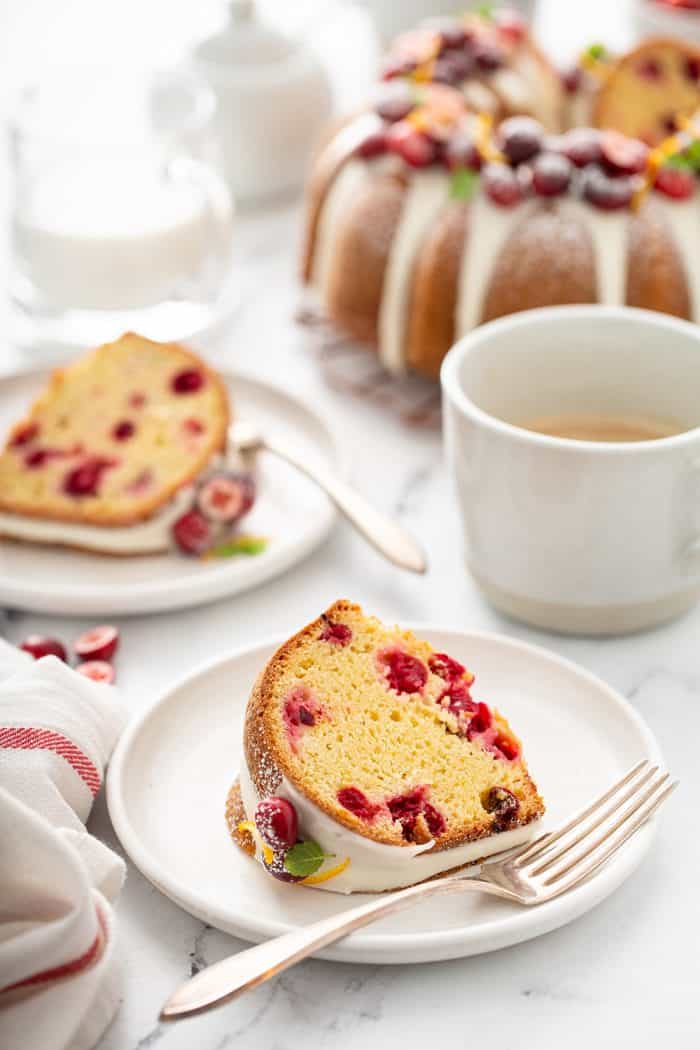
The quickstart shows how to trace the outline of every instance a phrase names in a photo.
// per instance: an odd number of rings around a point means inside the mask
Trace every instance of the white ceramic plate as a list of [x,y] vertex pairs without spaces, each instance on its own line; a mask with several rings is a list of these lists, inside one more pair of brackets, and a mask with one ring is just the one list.
[[[114,827],[129,856],[152,883],[184,909],[216,927],[247,940],[259,941],[324,917],[367,899],[284,885],[270,878],[230,840],[224,819],[225,797],[237,773],[244,708],[253,680],[277,645],[269,643],[233,655],[191,675],[127,728],[113,756],[107,783],[107,799]],[[448,651],[477,672],[477,695],[502,709],[524,740],[526,757],[548,806],[547,824],[555,824],[591,799],[643,756],[658,757],[657,745],[641,719],[619,694],[577,666],[541,649],[495,635],[417,628],[437,649]],[[380,922],[320,953],[321,957],[352,962],[403,963],[449,959],[497,949],[543,934],[578,917],[606,897],[632,873],[653,840],[652,824],[645,826],[601,872],[569,894],[536,908],[524,909],[490,897],[471,895],[440,897]]]
[[[202,562],[174,553],[133,557],[116,557],[0,540],[0,605],[59,615],[113,615],[138,614],[188,607],[236,594],[275,576],[308,555],[327,536],[335,517],[335,511],[321,491],[292,467],[265,453],[260,459],[259,500],[245,521],[245,531],[270,538],[267,551],[255,556]],[[223,373],[238,417],[251,419],[304,458],[343,473],[334,437],[325,422],[300,402],[281,391],[247,376]],[[0,378],[0,436],[21,416],[48,378],[45,371]]]

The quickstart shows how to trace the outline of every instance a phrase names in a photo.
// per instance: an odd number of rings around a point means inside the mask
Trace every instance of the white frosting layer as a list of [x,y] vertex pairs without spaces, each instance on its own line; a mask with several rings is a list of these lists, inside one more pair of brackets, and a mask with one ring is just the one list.
[[624,305],[626,300],[627,267],[629,235],[630,211],[626,208],[613,212],[605,212],[581,201],[569,198],[564,200],[563,205],[589,232],[593,246],[595,265],[597,296],[597,302],[604,305]]
[[693,198],[686,201],[662,200],[660,193],[656,196],[678,251],[688,285],[691,303],[691,319],[696,322],[700,321],[700,196],[697,192]]
[[[349,857],[350,863],[342,873],[318,885],[318,889],[339,893],[364,892],[381,892],[414,884],[441,873],[475,861],[482,857],[509,849],[532,838],[540,830],[540,821],[475,842],[468,843],[443,851],[428,853],[433,844],[432,840],[419,845],[392,846],[375,842],[351,831],[335,821],[311,802],[284,778],[275,794],[289,800],[295,807],[303,835],[314,840],[328,853],[335,857],[325,863],[328,870]],[[246,761],[243,756],[240,773],[241,798],[247,816],[251,821],[260,798],[250,776]]]
[[128,526],[98,526],[50,520],[0,512],[0,535],[35,543],[78,547],[95,551],[114,554],[137,554],[156,553],[168,550],[171,545],[171,527],[192,501],[192,487],[188,486],[179,492],[163,510],[147,520]]
[[329,279],[333,263],[337,231],[341,224],[343,216],[358,190],[376,170],[375,165],[359,159],[350,159],[342,167],[331,183],[321,208],[313,253],[312,284],[319,294],[322,302],[326,304],[329,287]]
[[421,246],[449,197],[449,181],[444,172],[430,169],[418,172],[413,176],[405,195],[400,218],[391,246],[384,279],[379,319],[379,351],[382,362],[389,371],[397,373],[403,370],[405,360],[404,349],[407,314],[411,281]]

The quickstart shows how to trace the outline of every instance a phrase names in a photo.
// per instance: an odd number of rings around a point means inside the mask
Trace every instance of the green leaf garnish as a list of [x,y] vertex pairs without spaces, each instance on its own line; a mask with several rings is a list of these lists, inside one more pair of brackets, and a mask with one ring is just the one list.
[[689,157],[682,153],[678,153],[671,156],[666,159],[663,166],[685,171],[695,171],[694,166]]
[[208,553],[207,557],[224,558],[239,556],[252,556],[257,555],[265,551],[268,545],[268,540],[263,537],[258,537],[244,534],[225,541],[213,547]]
[[284,868],[292,875],[299,878],[305,878],[316,873],[322,865],[324,861],[332,856],[325,854],[318,844],[310,839],[295,844],[285,855]]
[[474,13],[485,20],[494,21],[494,3],[482,3],[477,5]]
[[586,49],[585,54],[595,61],[601,61],[605,59],[607,55],[606,47],[601,43],[593,43]]
[[451,174],[450,181],[450,198],[458,200],[467,201],[471,199],[477,191],[479,183],[479,177],[478,173],[467,168],[458,168]]

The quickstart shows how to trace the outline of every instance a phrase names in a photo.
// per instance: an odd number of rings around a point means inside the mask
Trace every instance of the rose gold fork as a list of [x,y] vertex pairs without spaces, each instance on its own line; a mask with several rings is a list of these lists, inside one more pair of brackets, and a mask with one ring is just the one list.
[[622,847],[652,815],[678,785],[668,774],[644,760],[562,826],[501,857],[464,869],[459,873],[379,896],[368,903],[257,945],[212,965],[183,984],[162,1007],[161,1020],[173,1020],[199,1013],[229,1000],[258,985],[340,938],[412,903],[437,894],[469,890],[491,894],[525,906],[538,905],[564,893],[592,875]]

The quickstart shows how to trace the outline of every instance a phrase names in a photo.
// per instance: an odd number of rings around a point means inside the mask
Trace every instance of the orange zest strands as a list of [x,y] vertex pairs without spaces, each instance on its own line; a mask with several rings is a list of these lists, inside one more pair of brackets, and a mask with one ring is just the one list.
[[312,886],[321,884],[341,874],[347,869],[350,864],[350,858],[346,858],[344,861],[325,872],[306,877],[301,881],[301,885]]
[[650,150],[647,161],[647,166],[640,185],[633,196],[631,204],[633,210],[638,210],[655,181],[660,168],[673,156],[680,152],[700,137],[700,127],[694,122],[698,117],[697,113],[689,118],[679,115],[675,118],[680,130],[669,136],[656,147]]
[[252,821],[241,821],[237,826],[238,833],[245,833],[249,834],[261,851],[266,862],[269,866],[274,859],[274,855],[272,849],[264,843],[256,826]]
[[253,837],[257,834],[257,829],[255,825],[252,821],[245,820],[240,822],[237,826],[238,833],[248,832]]
[[492,134],[494,120],[492,115],[487,113],[481,113],[476,116],[475,141],[475,146],[481,157],[488,162],[499,163],[503,163],[505,159],[504,155],[494,146]]

